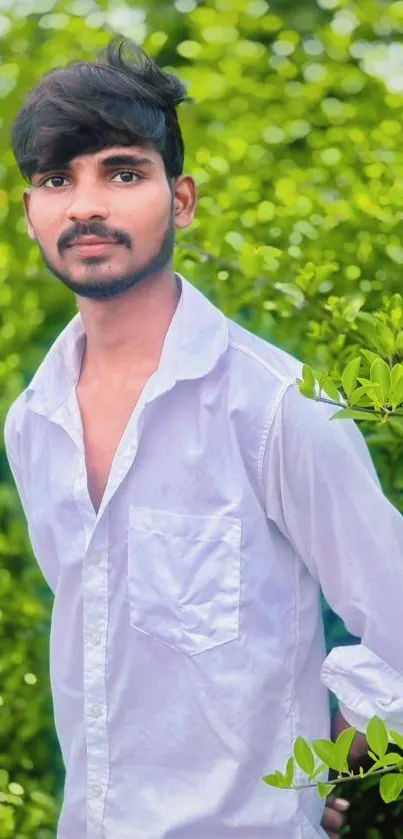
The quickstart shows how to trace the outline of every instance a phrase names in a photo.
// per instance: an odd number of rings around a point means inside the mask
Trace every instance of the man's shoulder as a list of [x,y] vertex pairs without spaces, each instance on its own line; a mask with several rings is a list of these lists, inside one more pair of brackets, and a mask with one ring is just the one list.
[[250,331],[234,321],[227,318],[229,333],[229,351],[234,357],[234,362],[237,366],[241,363],[250,376],[258,379],[264,384],[271,382],[275,385],[288,385],[301,376],[303,363],[286,351]]
[[11,404],[7,411],[4,426],[4,437],[6,448],[15,442],[22,430],[25,414],[26,416],[27,404],[27,394],[28,388],[25,388],[16,398]]

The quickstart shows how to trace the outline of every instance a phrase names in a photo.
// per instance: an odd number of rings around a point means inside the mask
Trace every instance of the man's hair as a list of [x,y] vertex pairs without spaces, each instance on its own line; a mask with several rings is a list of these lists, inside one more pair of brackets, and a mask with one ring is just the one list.
[[[98,55],[96,61],[77,61],[49,71],[29,93],[12,126],[11,141],[16,162],[24,179],[30,182],[34,174],[62,167],[78,155],[96,152],[115,145],[150,145],[161,155],[168,180],[177,177],[183,173],[184,145],[175,107],[183,101],[193,101],[187,94],[186,87],[176,76],[162,71],[140,46],[117,34]],[[129,52],[128,61],[121,55],[124,48]]]

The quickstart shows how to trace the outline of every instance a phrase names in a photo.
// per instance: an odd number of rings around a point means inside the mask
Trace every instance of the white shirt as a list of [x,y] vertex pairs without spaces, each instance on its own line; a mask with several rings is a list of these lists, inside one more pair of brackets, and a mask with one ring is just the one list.
[[[403,652],[402,643],[403,561],[403,518],[382,493],[363,437],[352,421],[328,421],[335,408],[303,398],[294,383],[301,372],[300,362],[226,318],[206,297],[178,274],[183,291],[165,340],[159,367],[148,382],[116,452],[101,507],[96,515],[88,493],[82,427],[75,390],[86,336],[78,313],[53,345],[30,384],[10,408],[4,429],[8,456],[26,514],[33,551],[54,596],[50,646],[50,663],[55,722],[66,769],[64,801],[58,827],[58,839],[313,839],[325,835],[320,826],[323,804],[314,789],[299,793],[269,788],[261,779],[266,774],[284,768],[298,734],[310,740],[329,736],[328,687],[337,694],[346,720],[361,727],[376,713],[403,733]],[[333,649],[326,661],[320,603],[320,585],[329,603],[363,645]]]

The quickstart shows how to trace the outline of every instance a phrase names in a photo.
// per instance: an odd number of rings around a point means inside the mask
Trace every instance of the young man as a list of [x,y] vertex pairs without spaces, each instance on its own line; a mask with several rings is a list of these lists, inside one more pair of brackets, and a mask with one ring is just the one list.
[[[20,170],[32,186],[23,193],[27,226],[52,274],[77,295],[79,312],[58,338],[31,382],[9,410],[4,431],[8,456],[23,505],[36,558],[55,597],[51,633],[51,675],[56,727],[66,767],[65,791],[57,839],[314,839],[339,828],[337,809],[324,807],[315,789],[283,792],[266,787],[261,776],[284,766],[298,734],[310,739],[329,736],[328,687],[337,695],[345,722],[363,729],[375,713],[403,731],[402,564],[403,518],[383,495],[363,437],[352,422],[330,423],[330,407],[302,398],[294,383],[302,368],[298,361],[229,320],[172,267],[175,231],[192,225],[198,196],[193,178],[183,174],[183,145],[175,108],[187,92],[179,80],[162,72],[138,49],[133,62],[123,60],[120,38],[111,40],[104,63],[81,62],[48,73],[30,95],[13,125],[13,149]],[[319,589],[362,644],[333,650],[325,660]]]

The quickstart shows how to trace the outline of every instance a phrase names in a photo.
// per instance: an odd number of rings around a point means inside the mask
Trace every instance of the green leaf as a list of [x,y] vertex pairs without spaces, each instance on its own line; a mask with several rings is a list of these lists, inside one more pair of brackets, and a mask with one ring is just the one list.
[[366,391],[367,395],[371,400],[371,405],[375,407],[377,411],[378,411],[383,403],[383,394],[381,384],[378,382],[373,382],[369,379],[363,377],[359,377],[359,381],[362,385],[366,387]]
[[396,343],[394,334],[390,327],[383,323],[378,323],[376,328],[378,339],[378,343],[382,352],[383,352],[387,355],[393,355],[396,350]]
[[299,767],[308,775],[314,771],[315,761],[313,753],[309,745],[305,739],[301,737],[298,737],[295,742],[294,747],[294,753],[295,759]]
[[[375,759],[375,763],[372,765],[368,771],[370,773],[382,768],[394,766],[394,767],[398,766],[403,763],[403,757],[397,753],[392,752],[385,754],[380,760]],[[374,755],[371,751],[370,756]]]
[[349,362],[346,367],[342,375],[342,383],[344,391],[349,398],[356,385],[358,375],[361,363],[361,359],[359,357]]
[[361,353],[370,365],[376,360],[380,357],[374,352],[370,350],[366,349],[361,349]]
[[392,766],[401,763],[403,760],[403,756],[398,753],[394,752],[389,752],[382,757],[380,761],[384,766]]
[[382,762],[379,760],[374,759],[376,760],[375,761],[367,770],[366,774],[369,775],[374,772],[382,768]]
[[277,772],[264,776],[262,780],[268,785],[274,787],[281,788],[283,785],[283,780],[284,776],[279,771],[275,771]]
[[403,310],[401,306],[397,306],[397,307],[392,309],[390,313],[391,323],[395,330],[396,330],[400,327],[402,319]]
[[318,792],[321,798],[324,799],[328,797],[334,790],[334,785],[330,784],[318,783],[317,788],[318,788]]
[[373,717],[367,725],[366,736],[369,745],[372,750],[378,757],[382,758],[386,753],[389,743],[387,731],[385,724],[379,717]]
[[373,405],[373,400],[369,397],[368,392],[368,385],[363,385],[354,389],[351,394],[349,399],[349,403],[351,407],[358,405],[364,407],[369,407]]
[[325,392],[329,397],[331,399],[335,401],[335,402],[339,402],[340,396],[336,386],[332,380],[329,376],[324,376],[322,380],[322,387]]
[[392,740],[399,748],[403,750],[403,736],[399,733],[394,730],[390,730],[389,733]]
[[403,364],[397,362],[392,368],[390,372],[391,378],[391,388],[393,389],[402,378],[403,380]]
[[294,779],[295,767],[294,758],[290,757],[287,762],[286,768],[285,777],[289,786],[291,787]]
[[315,394],[315,377],[312,368],[308,365],[304,364],[302,369],[303,379],[304,395],[308,395],[314,398]]
[[371,364],[370,377],[372,382],[381,386],[381,396],[380,396],[382,403],[387,403],[389,399],[391,382],[390,373],[390,367],[383,359],[379,358]]
[[390,400],[393,411],[400,404],[403,402],[403,364],[395,364],[391,371],[391,377]]
[[309,776],[308,780],[311,782],[319,775],[323,773],[328,770],[328,767],[324,764],[322,763],[321,762]]
[[334,744],[337,750],[337,754],[340,761],[340,765],[344,765],[344,768],[340,771],[348,771],[348,765],[347,760],[350,750],[353,741],[358,730],[354,727],[350,727],[342,731]]
[[308,387],[303,383],[301,383],[298,388],[300,393],[302,395],[307,398],[313,399],[315,398],[315,394],[312,390],[312,388]]
[[380,794],[385,803],[389,803],[396,800],[400,795],[403,789],[403,775],[401,774],[392,773],[382,776],[380,783]]
[[367,385],[370,389],[371,387],[374,391],[379,391],[379,393],[381,389],[381,385],[378,383],[373,383],[370,379],[363,377],[359,377],[359,380],[362,385]]
[[329,741],[321,739],[313,741],[312,746],[318,757],[329,767],[337,771],[342,771],[342,767],[336,745]]
[[341,419],[351,419],[355,420],[376,421],[380,421],[380,414],[371,413],[357,410],[347,409],[341,409],[331,416],[330,420]]

